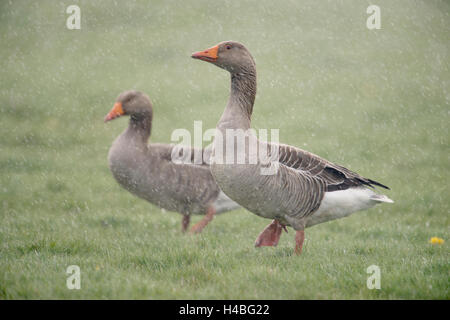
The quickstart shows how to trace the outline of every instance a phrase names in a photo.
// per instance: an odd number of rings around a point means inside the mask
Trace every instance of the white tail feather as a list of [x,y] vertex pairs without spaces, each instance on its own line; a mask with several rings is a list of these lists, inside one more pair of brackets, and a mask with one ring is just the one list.
[[385,195],[375,194],[376,195],[372,195],[370,199],[374,201],[381,202],[390,203],[394,203],[394,201],[386,196]]
[[369,209],[379,203],[385,202],[386,203],[391,203],[395,202],[384,195],[376,194],[372,189],[361,187],[363,188],[351,188],[344,190],[330,192],[326,192],[320,206],[317,211],[313,213],[313,214],[307,222],[307,227],[320,223],[348,216],[352,213],[357,211]]

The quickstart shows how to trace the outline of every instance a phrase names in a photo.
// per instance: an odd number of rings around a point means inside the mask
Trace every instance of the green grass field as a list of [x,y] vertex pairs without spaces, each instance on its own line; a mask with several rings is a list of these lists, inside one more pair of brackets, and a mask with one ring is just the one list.
[[[368,1],[251,1],[247,2],[195,1],[48,1],[1,1],[0,6],[0,247],[0,299],[441,299],[450,299],[449,228],[449,144],[450,86],[449,53],[450,5],[449,1],[376,1],[381,9],[381,30],[366,29]],[[259,84],[253,120],[253,128],[280,128],[280,141],[306,149],[392,187],[386,194],[396,202],[307,229],[304,251],[300,257],[293,255],[294,231],[283,235],[277,248],[254,249],[253,242],[268,221],[242,209],[218,216],[199,236],[182,235],[179,213],[165,212],[121,189],[110,174],[106,157],[112,141],[128,125],[125,118],[104,125],[103,118],[121,91],[133,88],[147,93],[155,105],[152,141],[169,143],[172,130],[182,128],[192,130],[194,120],[203,120],[203,129],[215,127],[229,96],[229,76],[225,71],[190,58],[191,53],[229,39],[241,41],[251,50],[257,65]],[[81,7],[81,30],[67,30],[65,9],[72,3]],[[66,288],[66,267],[77,264],[81,269],[81,290],[70,290]],[[374,263],[381,268],[381,290],[368,290],[366,268]],[[442,245],[431,245],[428,240],[435,235],[448,241]]]

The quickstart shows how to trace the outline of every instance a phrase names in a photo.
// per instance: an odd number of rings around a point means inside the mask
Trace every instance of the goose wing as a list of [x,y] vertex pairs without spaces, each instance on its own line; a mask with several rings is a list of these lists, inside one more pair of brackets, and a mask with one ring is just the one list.
[[[186,146],[179,147],[179,145],[158,143],[154,143],[150,146],[153,152],[158,153],[161,158],[167,161],[172,161],[174,153],[184,159],[185,164],[189,164],[203,166],[209,166],[211,154],[211,148],[197,148]],[[187,160],[183,158],[183,155],[190,155]],[[173,149],[177,146],[177,150]]]
[[[278,158],[280,163],[290,168],[301,171],[303,175],[307,176],[310,178],[317,178],[321,180],[325,183],[325,191],[328,192],[347,189],[352,187],[363,186],[373,187],[378,186],[386,189],[390,188],[376,181],[363,177],[356,173],[342,166],[330,162],[316,155],[302,149],[287,145],[279,144],[278,147],[279,156]],[[273,143],[270,147],[277,147]]]
[[[202,152],[205,150],[185,147],[181,149],[175,150],[176,145],[172,144],[153,143],[148,147],[153,157],[157,156],[153,162],[147,164],[152,167],[154,174],[152,183],[152,187],[158,190],[158,197],[157,201],[161,207],[171,210],[178,211],[184,213],[205,213],[207,209],[218,197],[220,190],[212,176],[209,165],[205,158],[200,164],[195,164],[194,159],[194,152]],[[190,158],[184,159],[181,163],[173,160],[174,152],[184,152],[182,153],[191,152]],[[176,206],[175,210],[172,206]]]

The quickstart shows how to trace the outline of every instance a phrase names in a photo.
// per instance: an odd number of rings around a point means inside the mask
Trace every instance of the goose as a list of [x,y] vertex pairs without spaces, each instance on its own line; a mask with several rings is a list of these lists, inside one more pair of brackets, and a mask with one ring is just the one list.
[[[373,190],[375,186],[390,189],[377,181],[362,177],[358,174],[309,152],[289,145],[260,141],[251,130],[251,117],[255,99],[257,83],[255,62],[251,54],[243,44],[233,41],[224,41],[206,50],[193,53],[192,58],[208,62],[228,71],[231,75],[231,89],[228,102],[216,128],[216,134],[213,144],[213,160],[211,164],[211,172],[222,191],[233,200],[256,215],[273,220],[259,235],[254,243],[256,247],[277,245],[283,229],[287,232],[286,225],[295,229],[295,254],[301,254],[305,237],[304,229],[323,222],[345,217],[357,211],[368,209],[379,203],[393,203],[391,199]],[[274,174],[263,174],[262,169],[268,165],[259,159],[254,164],[249,161],[256,149],[245,148],[238,150],[235,144],[233,148],[225,148],[224,138],[229,130],[245,132],[245,146],[255,143],[259,149],[267,150],[269,157],[277,156],[272,162],[277,168]],[[231,152],[244,153],[244,163],[226,162],[227,156]]]
[[[103,120],[107,122],[125,115],[130,115],[129,126],[125,131],[115,139],[109,151],[108,156],[109,167],[116,181],[127,191],[164,209],[181,213],[183,215],[182,222],[182,232],[186,231],[189,225],[191,214],[201,214],[206,216],[191,228],[190,233],[199,233],[213,218],[215,214],[239,208],[240,207],[223,193],[215,182],[210,171],[209,165],[205,160],[201,164],[175,163],[171,157],[174,145],[155,143],[148,144],[151,130],[153,111],[152,105],[148,96],[138,91],[130,90],[120,94],[111,110]],[[196,151],[192,148],[191,156]]]

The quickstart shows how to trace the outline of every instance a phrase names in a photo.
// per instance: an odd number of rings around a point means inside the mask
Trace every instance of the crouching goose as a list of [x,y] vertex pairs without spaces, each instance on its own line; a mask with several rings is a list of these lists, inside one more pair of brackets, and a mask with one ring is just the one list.
[[[147,144],[151,133],[152,115],[152,105],[147,95],[137,91],[124,91],[118,98],[112,109],[106,116],[104,120],[106,122],[124,115],[130,115],[129,127],[113,142],[108,154],[109,166],[114,177],[120,185],[133,194],[167,210],[180,212],[183,216],[182,223],[182,230],[186,231],[190,221],[190,214],[205,214],[204,218],[190,229],[192,233],[200,232],[213,218],[215,214],[234,209],[240,207],[222,192],[212,177],[209,166],[204,160],[202,164],[174,163],[171,159],[172,151],[175,146],[164,144]],[[191,149],[191,156],[195,150]]]
[[[227,106],[219,121],[213,146],[214,159],[211,165],[211,171],[221,189],[232,199],[250,211],[264,218],[275,219],[260,233],[254,246],[277,246],[282,230],[287,226],[293,227],[296,231],[295,239],[296,243],[295,250],[296,254],[301,254],[304,238],[304,229],[316,224],[344,217],[356,211],[367,209],[381,202],[394,202],[387,197],[376,193],[370,188],[377,186],[390,189],[380,183],[363,177],[341,166],[334,164],[311,153],[291,146],[260,141],[250,132],[251,118],[256,92],[256,72],[255,63],[249,51],[240,42],[226,41],[206,50],[192,54],[192,58],[209,62],[230,72],[231,76],[231,91]],[[233,157],[227,158],[227,153],[238,152],[235,144],[233,149],[224,148],[229,142],[220,141],[216,136],[227,137],[228,130],[245,132],[245,144],[256,143],[257,148],[245,147],[239,150],[244,154],[245,163],[229,163],[226,159],[236,159]],[[270,156],[276,155],[274,163],[278,169],[272,174],[262,174],[264,165],[260,159],[252,164],[249,161],[258,148],[265,148]],[[218,159],[218,149],[224,158]]]

